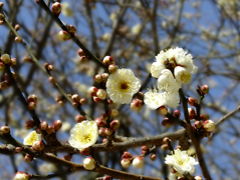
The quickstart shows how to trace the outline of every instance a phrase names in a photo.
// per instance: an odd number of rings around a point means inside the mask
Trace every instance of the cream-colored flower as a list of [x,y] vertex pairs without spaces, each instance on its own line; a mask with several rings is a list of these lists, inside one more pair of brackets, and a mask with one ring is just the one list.
[[163,69],[165,70],[162,70],[157,82],[158,88],[160,91],[175,92],[176,92],[180,89],[181,85],[181,84],[177,82],[177,81],[173,76],[172,72],[169,70],[167,69]]
[[107,92],[109,96],[114,103],[122,104],[126,104],[130,103],[134,94],[137,93],[140,88],[141,84],[140,81],[134,74],[131,69],[126,69],[122,68],[124,69],[118,69],[117,71],[110,75],[106,83]]
[[174,154],[170,155],[167,155],[165,159],[165,163],[170,166],[176,171],[180,174],[187,174],[185,173],[193,174],[195,170],[195,167],[193,167],[199,163],[192,157],[188,155],[186,151],[182,151],[179,149],[176,150],[174,150]]
[[193,72],[194,74],[197,70],[197,67],[195,66],[193,62],[192,56],[191,54],[187,54],[189,53],[181,48],[177,47],[175,48],[171,48],[165,51],[162,50],[156,57],[156,62],[153,63],[151,67],[151,73],[153,77],[158,78],[160,75],[162,70],[166,69],[170,69],[174,70],[175,67],[180,66],[186,68],[187,71],[192,74]]
[[97,124],[95,121],[91,121],[87,120],[76,124],[70,131],[70,136],[69,141],[68,141],[71,146],[79,149],[83,149],[91,146],[96,143],[98,136],[98,129]]
[[24,139],[23,143],[24,145],[28,145],[32,146],[35,142],[40,141],[41,141],[41,134],[39,134],[35,131],[33,131],[29,133]]
[[179,66],[177,66],[174,70],[174,75],[176,79],[179,83],[183,83],[185,84],[190,82],[191,80],[191,74],[190,72],[186,70],[186,68]]
[[177,91],[175,92],[166,92],[168,91],[163,92],[159,92],[156,90],[150,90],[144,94],[144,103],[151,109],[156,109],[160,107],[161,106],[166,106],[170,107],[175,108],[179,105],[180,99],[179,95]]
[[164,105],[166,102],[165,97],[164,99],[164,94],[162,93],[157,92],[157,90],[153,90],[146,92],[144,95],[144,102],[149,108],[154,110],[155,109],[159,108],[159,107]]

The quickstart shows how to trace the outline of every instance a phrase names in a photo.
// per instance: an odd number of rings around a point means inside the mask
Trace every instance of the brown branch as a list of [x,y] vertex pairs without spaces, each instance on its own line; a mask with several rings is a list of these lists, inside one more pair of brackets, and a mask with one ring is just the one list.
[[188,103],[186,98],[182,89],[181,90],[180,88],[179,93],[183,107],[184,112],[184,116],[187,123],[186,126],[186,130],[190,137],[194,146],[199,163],[200,166],[202,171],[203,176],[208,180],[210,180],[212,179],[208,170],[203,154],[201,150],[200,143],[200,139],[199,139],[195,136],[194,129],[193,129],[189,118],[188,109]]
[[70,32],[69,31],[68,29],[58,17],[51,12],[51,11],[43,0],[38,0],[37,3],[38,5],[44,9],[46,13],[52,17],[54,21],[58,24],[60,28],[70,34],[71,38],[75,43],[80,48],[85,52],[87,56],[91,59],[97,64],[101,67],[105,69],[106,71],[106,66],[102,63],[100,59],[99,59],[90,52],[76,36],[76,35]]

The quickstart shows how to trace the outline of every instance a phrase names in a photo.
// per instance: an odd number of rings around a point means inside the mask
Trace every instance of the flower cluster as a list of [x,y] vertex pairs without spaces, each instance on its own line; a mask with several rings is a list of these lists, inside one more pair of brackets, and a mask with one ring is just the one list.
[[80,149],[84,149],[89,147],[96,143],[98,136],[98,130],[97,123],[94,121],[93,121],[86,120],[79,123],[78,123],[71,129],[70,133],[69,144],[73,147]]
[[178,90],[180,89],[182,84],[185,84],[190,82],[192,74],[196,72],[198,68],[194,64],[191,54],[189,54],[181,48],[177,47],[176,48],[172,48],[165,51],[161,51],[156,57],[156,62],[153,63],[150,70],[153,77],[158,78],[157,85],[157,89],[151,90],[145,93],[144,97],[144,101],[147,106],[152,109],[156,109],[159,107],[165,105],[174,108],[178,106],[180,99],[178,94]]
[[195,170],[194,164],[195,165],[199,164],[198,163],[195,159],[187,154],[187,151],[181,151],[180,149],[176,149],[172,155],[167,155],[165,159],[165,163],[170,166],[180,175],[177,176],[180,176],[186,174],[193,174]]

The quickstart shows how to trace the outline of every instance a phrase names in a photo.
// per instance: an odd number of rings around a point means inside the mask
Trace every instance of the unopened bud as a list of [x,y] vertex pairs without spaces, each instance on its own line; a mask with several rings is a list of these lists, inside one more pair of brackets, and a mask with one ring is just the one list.
[[98,97],[102,100],[106,99],[107,95],[106,91],[103,89],[98,89],[97,94],[96,92],[97,97]]
[[40,129],[43,130],[47,130],[48,128],[48,123],[45,121],[44,121],[40,123]]
[[84,159],[83,162],[83,167],[88,170],[92,170],[96,167],[96,163],[94,159],[92,157],[88,157]]
[[20,28],[20,25],[18,24],[17,23],[14,27],[14,28],[17,32]]
[[97,88],[93,86],[88,89],[90,90],[88,90],[90,95],[92,96],[96,96],[96,94],[98,90],[98,88]]
[[211,120],[207,120],[203,122],[203,126],[204,128],[207,132],[211,132],[215,131],[216,127],[215,123]]
[[10,58],[9,54],[4,54],[2,55],[1,56],[1,61],[5,64],[9,64],[11,62],[11,58]]
[[202,127],[202,121],[195,121],[194,124],[194,126],[198,129]]
[[29,180],[30,179],[30,175],[25,172],[18,171],[18,173],[17,171],[13,179],[14,180]]
[[61,12],[61,4],[59,2],[55,2],[54,4],[53,2],[51,9],[53,14],[57,15],[58,16]]
[[157,156],[156,154],[152,154],[151,153],[150,158],[152,161],[156,160]]
[[124,168],[128,168],[131,164],[131,159],[125,159],[125,158],[121,160],[121,166]]
[[195,119],[196,115],[196,113],[195,109],[191,108],[188,108],[189,118],[190,119]]
[[106,121],[105,121],[101,118],[96,118],[95,120],[97,124],[98,127],[102,127],[106,126]]
[[130,105],[131,110],[136,111],[140,111],[143,105],[143,101],[139,99],[133,99]]
[[113,120],[112,122],[111,120],[110,127],[111,129],[115,131],[116,130],[120,127],[120,121],[118,120]]
[[9,134],[10,132],[10,130],[9,126],[4,125],[6,126],[1,126],[0,130],[0,134]]
[[138,156],[134,158],[132,162],[132,166],[135,168],[143,168],[144,164],[144,158],[142,156]]
[[19,43],[23,42],[23,41],[22,37],[18,36],[15,37],[15,42]]
[[29,95],[27,99],[28,102],[32,102],[37,103],[37,96],[34,94],[30,95]]
[[114,64],[114,61],[112,57],[110,56],[105,56],[103,60],[103,64],[107,65]]
[[71,39],[71,38],[70,34],[66,31],[61,30],[61,32],[60,30],[57,36],[59,40],[64,41]]
[[118,68],[118,66],[113,64],[112,64],[108,66],[108,69],[109,73],[114,73]]
[[207,85],[202,85],[200,88],[201,91],[204,95],[208,93],[209,91],[209,86]]
[[55,131],[57,131],[62,127],[62,123],[61,120],[56,120],[55,122],[54,120],[53,126]]
[[84,50],[80,48],[77,53],[78,53],[79,56],[85,56],[85,54]]

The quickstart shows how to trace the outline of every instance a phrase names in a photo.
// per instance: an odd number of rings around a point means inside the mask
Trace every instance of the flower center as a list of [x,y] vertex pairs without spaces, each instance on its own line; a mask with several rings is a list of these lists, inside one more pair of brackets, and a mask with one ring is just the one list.
[[83,135],[81,139],[83,140],[81,141],[87,143],[91,141],[91,135],[89,134],[85,134],[87,135]]
[[129,85],[128,82],[124,81],[126,82],[122,82],[119,84],[119,88],[121,91],[125,91],[129,89]]
[[178,159],[177,162],[179,165],[183,165],[184,163],[185,162],[181,159]]
[[173,57],[169,59],[166,59],[164,62],[165,67],[170,70],[173,71],[174,69],[177,65],[175,57]]

